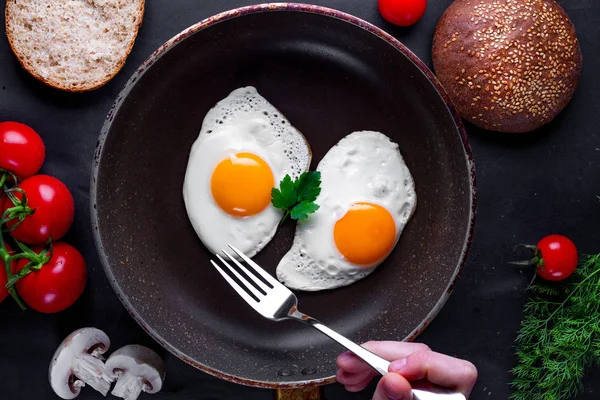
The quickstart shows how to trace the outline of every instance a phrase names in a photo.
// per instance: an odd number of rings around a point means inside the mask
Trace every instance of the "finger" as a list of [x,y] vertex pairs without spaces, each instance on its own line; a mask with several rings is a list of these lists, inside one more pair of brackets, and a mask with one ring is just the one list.
[[366,381],[356,385],[349,385],[345,386],[345,389],[349,392],[359,392],[363,390],[371,383]]
[[385,375],[380,381],[373,397],[373,400],[408,400],[412,399],[412,389],[410,383],[405,378],[398,374],[393,372]]
[[357,373],[350,373],[340,369],[336,374],[336,380],[340,383],[344,385],[356,385],[366,380],[367,384],[371,381],[374,376],[374,371],[367,370]]
[[[414,352],[430,350],[428,346],[420,343],[400,342],[388,342],[384,341],[380,342],[372,341],[361,345],[365,348],[387,360],[394,360],[406,357]],[[340,355],[337,360],[337,364],[339,368],[347,372],[359,373],[371,368],[359,358],[351,352],[345,352]]]
[[347,352],[340,355],[337,359],[337,364],[339,368],[347,372],[352,373],[359,373],[370,370],[371,368],[359,358],[355,355],[349,352]]
[[390,371],[397,372],[410,381],[425,379],[432,383],[445,387],[454,388],[468,397],[477,379],[478,374],[475,366],[470,362],[431,351],[416,352],[403,359],[395,361],[390,365]]
[[431,349],[427,345],[420,343],[388,341],[370,341],[361,345],[365,348],[385,359],[390,360],[400,359],[416,352],[425,351],[430,351]]

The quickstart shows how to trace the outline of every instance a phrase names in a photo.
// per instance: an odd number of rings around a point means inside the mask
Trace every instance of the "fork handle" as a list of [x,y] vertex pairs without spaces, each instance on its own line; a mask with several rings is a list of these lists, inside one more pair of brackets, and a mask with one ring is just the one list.
[[[298,311],[294,310],[290,315],[292,318],[297,319],[315,328],[327,336],[334,340],[359,357],[381,375],[387,375],[390,362],[375,354],[350,340],[329,328],[317,320]],[[413,390],[413,400],[466,400],[464,395],[446,388],[439,387],[425,382],[412,382]]]

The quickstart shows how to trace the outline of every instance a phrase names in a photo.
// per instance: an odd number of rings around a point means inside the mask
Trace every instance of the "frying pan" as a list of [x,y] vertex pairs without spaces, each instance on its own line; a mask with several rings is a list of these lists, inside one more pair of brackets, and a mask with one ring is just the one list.
[[[474,166],[464,128],[435,77],[415,55],[387,33],[353,16],[318,6],[282,3],[245,7],[210,17],[175,36],[152,54],[130,78],[109,113],[98,142],[92,173],[92,219],[98,251],[109,280],[126,309],[154,339],[176,356],[207,373],[241,384],[271,388],[297,388],[333,382],[336,369],[335,358],[342,349],[320,333],[293,321],[276,323],[264,319],[247,306],[208,263],[211,256],[195,234],[186,213],[182,197],[182,187],[190,147],[198,135],[206,111],[236,88],[252,84],[305,135],[313,150],[312,168],[339,139],[356,130],[378,130],[397,142],[415,180],[418,206],[393,253],[372,275],[348,287],[314,293],[298,292],[300,308],[354,341],[414,339],[434,317],[448,297],[463,265],[472,232],[475,210]],[[294,223],[287,222],[255,260],[271,273],[292,243]]]

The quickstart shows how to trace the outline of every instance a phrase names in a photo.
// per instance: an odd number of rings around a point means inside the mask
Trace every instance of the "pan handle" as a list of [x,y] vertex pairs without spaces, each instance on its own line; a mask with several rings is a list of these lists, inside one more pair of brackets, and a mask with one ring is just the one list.
[[[426,382],[411,382],[413,389],[413,400],[465,400],[465,397],[461,393],[452,392],[447,389],[434,386]],[[322,387],[316,386],[317,387],[312,387],[293,389],[276,389],[274,399],[277,400],[320,400],[325,399],[323,392]]]
[[277,400],[320,400],[325,398],[322,394],[322,387],[318,386],[313,387],[309,387],[293,389],[276,389],[274,399]]

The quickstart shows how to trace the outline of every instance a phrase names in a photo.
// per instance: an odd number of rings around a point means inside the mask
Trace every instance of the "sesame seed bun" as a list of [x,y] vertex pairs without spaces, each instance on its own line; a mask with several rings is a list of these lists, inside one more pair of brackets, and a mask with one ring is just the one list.
[[474,124],[486,129],[504,132],[527,132],[551,121],[569,102],[578,83],[581,72],[582,57],[574,26],[562,8],[553,0],[456,0],[444,13],[438,23],[434,36],[432,53],[435,73],[463,117]]

